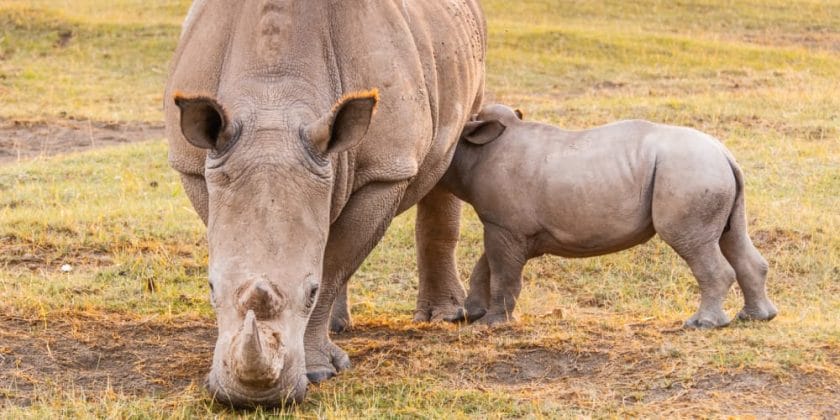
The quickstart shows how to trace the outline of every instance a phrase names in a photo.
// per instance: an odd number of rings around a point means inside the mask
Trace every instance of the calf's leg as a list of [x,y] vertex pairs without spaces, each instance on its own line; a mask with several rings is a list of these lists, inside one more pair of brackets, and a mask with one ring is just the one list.
[[701,294],[701,302],[698,311],[683,324],[687,328],[710,328],[723,327],[729,324],[730,320],[723,310],[723,302],[731,286],[735,281],[736,274],[723,255],[717,243],[711,243],[689,250],[677,250],[689,265],[699,285]]
[[738,227],[733,223],[732,229],[722,235],[720,242],[720,246],[724,255],[736,272],[736,277],[743,294],[745,305],[738,315],[739,320],[771,320],[777,315],[778,311],[774,304],[767,298],[766,285],[766,278],[768,270],[768,264],[755,247],[743,228]]
[[485,253],[490,274],[489,279],[489,293],[490,299],[486,314],[474,322],[479,324],[494,325],[515,320],[513,312],[521,290],[522,281],[521,277],[522,271],[527,260],[527,246],[525,238],[507,231],[497,226],[485,224]]
[[482,254],[475,266],[470,277],[470,288],[463,308],[458,310],[454,317],[446,319],[451,322],[473,322],[482,317],[486,314],[490,303],[490,270],[486,254]]

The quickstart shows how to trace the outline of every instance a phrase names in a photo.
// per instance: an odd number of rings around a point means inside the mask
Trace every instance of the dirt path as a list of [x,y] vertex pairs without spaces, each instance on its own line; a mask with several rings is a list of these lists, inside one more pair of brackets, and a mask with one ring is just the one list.
[[164,127],[162,123],[142,123],[138,122],[116,123],[70,120],[59,120],[47,122],[30,122],[0,119],[0,165],[65,153],[83,151],[98,148],[164,137]]

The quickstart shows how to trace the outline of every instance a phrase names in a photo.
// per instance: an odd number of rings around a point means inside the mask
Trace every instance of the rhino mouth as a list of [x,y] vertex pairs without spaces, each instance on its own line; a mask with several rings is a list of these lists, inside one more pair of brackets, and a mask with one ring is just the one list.
[[205,382],[205,388],[215,402],[238,409],[251,409],[259,407],[268,408],[276,408],[295,405],[304,402],[309,382],[304,373],[297,375],[298,379],[296,383],[290,384],[281,381],[279,385],[271,388],[254,388],[230,379],[221,377],[211,371]]

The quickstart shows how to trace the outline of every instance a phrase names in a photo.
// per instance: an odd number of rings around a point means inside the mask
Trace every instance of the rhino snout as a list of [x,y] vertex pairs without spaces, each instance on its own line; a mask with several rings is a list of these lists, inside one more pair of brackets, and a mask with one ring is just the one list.
[[261,320],[276,319],[279,315],[283,308],[284,303],[278,290],[265,278],[259,278],[241,291],[237,304],[238,308],[241,314],[245,314],[250,311],[254,312],[255,318]]
[[268,331],[260,333],[260,328],[254,310],[249,310],[246,315],[243,326],[236,337],[232,341],[230,349],[230,360],[228,365],[233,369],[233,373],[236,379],[243,384],[254,387],[269,388],[275,386],[280,379],[284,364],[285,350],[278,334]]

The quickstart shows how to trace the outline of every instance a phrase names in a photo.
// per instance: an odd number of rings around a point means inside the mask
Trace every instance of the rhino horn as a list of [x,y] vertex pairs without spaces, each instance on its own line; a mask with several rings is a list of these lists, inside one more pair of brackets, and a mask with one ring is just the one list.
[[256,316],[253,310],[249,310],[246,315],[243,327],[238,338],[238,342],[233,353],[234,362],[237,367],[239,379],[245,382],[261,382],[270,381],[277,378],[279,372],[282,368],[282,361],[278,361],[269,351],[265,351],[259,331]]

